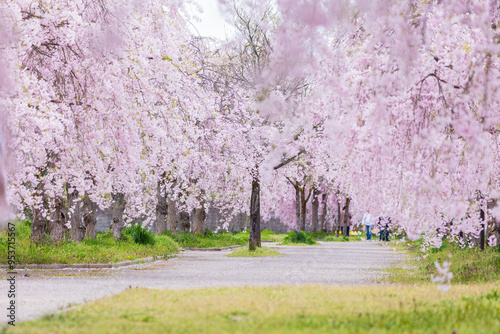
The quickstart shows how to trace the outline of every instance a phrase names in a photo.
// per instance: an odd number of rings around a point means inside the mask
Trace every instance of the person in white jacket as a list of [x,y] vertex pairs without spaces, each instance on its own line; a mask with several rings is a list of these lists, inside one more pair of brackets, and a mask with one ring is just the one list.
[[370,210],[367,210],[363,217],[362,223],[366,226],[367,240],[371,240],[371,233],[373,222],[373,218],[371,214],[370,215]]

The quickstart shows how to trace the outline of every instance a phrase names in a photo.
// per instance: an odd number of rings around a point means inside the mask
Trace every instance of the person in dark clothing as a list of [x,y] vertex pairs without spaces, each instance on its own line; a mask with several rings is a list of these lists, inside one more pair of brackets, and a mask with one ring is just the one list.
[[383,241],[389,241],[389,232],[391,223],[391,219],[392,218],[388,217],[384,228],[384,232]]
[[379,241],[382,241],[384,237],[384,228],[382,220],[384,218],[380,217],[379,218],[377,224],[377,226],[379,230]]

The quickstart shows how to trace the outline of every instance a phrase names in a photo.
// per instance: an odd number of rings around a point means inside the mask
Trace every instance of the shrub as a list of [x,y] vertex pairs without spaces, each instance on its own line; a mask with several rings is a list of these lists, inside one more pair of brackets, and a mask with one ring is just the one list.
[[135,243],[145,245],[154,245],[155,243],[155,234],[142,227],[140,223],[136,223],[131,226],[124,229],[123,232],[124,235],[128,235]]
[[284,239],[283,240],[284,243],[302,243],[311,245],[316,244],[316,242],[312,236],[305,233],[301,231],[297,232],[293,231],[295,232],[288,232]]

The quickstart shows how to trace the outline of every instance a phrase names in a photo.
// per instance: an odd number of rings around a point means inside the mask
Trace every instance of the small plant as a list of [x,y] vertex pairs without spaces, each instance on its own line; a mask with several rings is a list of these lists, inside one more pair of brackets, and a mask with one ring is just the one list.
[[136,223],[131,226],[124,229],[123,232],[124,235],[128,235],[135,243],[143,245],[154,245],[155,243],[155,236],[153,233],[142,227],[140,223]]
[[289,243],[296,243],[312,245],[317,243],[316,242],[312,236],[305,233],[301,231],[297,232],[296,231],[292,232],[288,232],[283,241],[284,244]]

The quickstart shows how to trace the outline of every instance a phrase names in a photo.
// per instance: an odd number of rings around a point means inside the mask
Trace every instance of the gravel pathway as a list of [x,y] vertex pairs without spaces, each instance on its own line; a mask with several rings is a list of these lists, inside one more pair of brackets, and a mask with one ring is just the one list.
[[[285,255],[277,257],[251,258],[226,257],[233,250],[219,251],[182,251],[176,259],[115,269],[58,271],[40,276],[33,273],[28,277],[18,275],[16,285],[17,299],[16,321],[25,321],[81,303],[118,293],[130,287],[167,288],[173,289],[223,286],[324,284],[333,285],[353,285],[376,284],[375,280],[380,277],[382,270],[396,263],[404,257],[390,248],[379,245],[378,242],[322,242],[317,246],[278,246],[274,243],[264,243],[264,246],[273,247]],[[0,285],[1,306],[7,306],[8,282],[3,278]],[[71,271],[72,275],[60,275]]]

